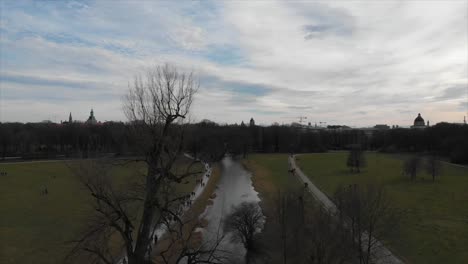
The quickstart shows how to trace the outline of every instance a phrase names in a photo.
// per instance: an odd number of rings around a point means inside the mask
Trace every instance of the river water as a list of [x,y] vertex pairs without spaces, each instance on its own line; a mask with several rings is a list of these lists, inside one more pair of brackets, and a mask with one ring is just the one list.
[[223,256],[229,258],[231,263],[244,263],[245,250],[241,243],[233,242],[230,233],[223,234],[223,219],[232,212],[232,208],[244,202],[254,202],[258,204],[260,200],[252,184],[251,175],[241,164],[230,157],[225,157],[221,163],[221,175],[216,192],[216,196],[213,200],[213,204],[206,209],[202,217],[208,221],[207,225],[202,231],[203,233],[204,243],[208,244],[212,243],[224,235],[224,237],[218,247],[223,253]]

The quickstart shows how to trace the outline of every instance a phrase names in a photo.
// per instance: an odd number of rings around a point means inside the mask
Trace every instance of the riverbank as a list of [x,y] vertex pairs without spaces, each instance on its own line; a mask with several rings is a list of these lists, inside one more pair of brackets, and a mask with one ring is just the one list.
[[215,197],[215,193],[221,174],[220,165],[217,163],[212,165],[211,170],[211,175],[202,192],[189,209],[183,214],[182,221],[186,224],[182,227],[181,236],[178,238],[173,236],[171,237],[166,236],[163,240],[159,241],[157,246],[154,250],[153,255],[154,255],[153,260],[155,264],[165,263],[161,256],[162,252],[166,250],[169,246],[173,247],[163,255],[168,259],[175,259],[185,247],[189,246],[193,248],[199,248],[202,244],[203,239],[202,234],[197,228],[206,226],[206,220],[201,217],[207,207],[211,205],[212,201]]
[[278,193],[294,192],[302,189],[302,187],[298,180],[293,177],[288,171],[288,167],[287,154],[257,154],[251,155],[246,159],[242,159],[242,163],[245,168],[253,174],[252,180],[255,190],[259,193],[260,203],[263,213],[266,217],[264,228],[259,235],[259,240],[262,251],[267,259],[266,263],[270,263],[274,264],[283,262],[282,246],[278,239],[279,229],[276,210],[278,202]]

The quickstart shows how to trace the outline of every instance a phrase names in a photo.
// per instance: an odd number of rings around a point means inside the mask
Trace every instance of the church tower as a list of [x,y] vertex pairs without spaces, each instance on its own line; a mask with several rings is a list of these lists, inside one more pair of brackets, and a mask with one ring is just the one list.
[[70,125],[73,121],[71,112],[70,111],[69,117],[69,121],[68,121]]
[[250,127],[254,127],[255,126],[255,122],[253,118],[251,118],[249,124]]
[[96,118],[94,117],[94,113],[93,109],[91,109],[89,118],[88,119],[86,122],[88,124],[96,124],[97,122]]

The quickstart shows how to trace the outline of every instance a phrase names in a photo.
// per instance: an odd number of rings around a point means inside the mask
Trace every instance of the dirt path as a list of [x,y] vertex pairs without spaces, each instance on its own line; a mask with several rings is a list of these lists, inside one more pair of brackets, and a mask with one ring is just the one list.
[[[289,165],[292,170],[294,170],[294,174],[298,176],[301,180],[303,182],[307,184],[308,189],[315,199],[321,203],[323,207],[331,213],[337,213],[338,211],[336,205],[330,200],[328,196],[323,193],[320,189],[316,187],[313,183],[301,170],[295,163],[295,156],[289,156]],[[375,258],[375,263],[380,264],[398,264],[405,263],[396,256],[379,241],[372,237],[371,239],[376,241],[375,244],[374,254]],[[367,233],[363,233],[364,242],[368,239]]]

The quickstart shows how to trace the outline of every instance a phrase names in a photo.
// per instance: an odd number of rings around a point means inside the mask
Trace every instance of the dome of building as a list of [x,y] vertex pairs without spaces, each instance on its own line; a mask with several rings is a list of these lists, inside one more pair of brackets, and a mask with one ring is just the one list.
[[87,119],[86,123],[89,124],[97,124],[97,121],[94,115],[94,113],[93,109],[91,109],[89,118]]
[[423,118],[422,118],[420,113],[418,113],[418,115],[414,121],[414,126],[425,126],[425,122]]

